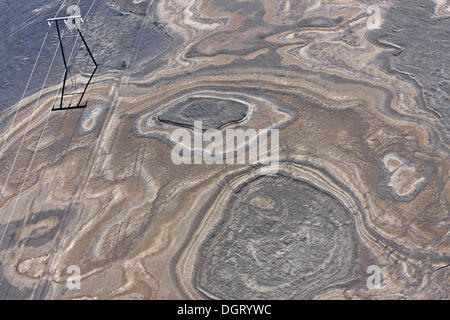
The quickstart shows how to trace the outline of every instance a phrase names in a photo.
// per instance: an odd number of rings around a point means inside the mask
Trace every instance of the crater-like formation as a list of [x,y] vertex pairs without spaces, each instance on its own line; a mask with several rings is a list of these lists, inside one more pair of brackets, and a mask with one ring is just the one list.
[[243,103],[233,100],[229,100],[210,98],[202,98],[188,97],[185,101],[181,101],[158,116],[158,120],[162,122],[171,123],[179,126],[194,127],[194,121],[202,121],[202,126],[203,130],[214,129],[220,129],[230,124],[236,123],[244,119],[248,111],[248,107]]
[[35,213],[31,214],[27,221],[23,221],[23,219],[16,221],[12,221],[8,224],[0,225],[0,232],[4,233],[0,247],[0,251],[9,247],[21,246],[32,247],[39,247],[53,240],[57,233],[62,229],[64,225],[70,221],[70,218],[64,219],[66,212],[65,210],[50,210],[48,211]]
[[81,135],[86,135],[90,133],[96,128],[99,121],[99,119],[106,109],[106,106],[102,104],[97,104],[93,105],[88,108],[84,109],[79,122],[78,129],[78,134]]
[[143,113],[136,119],[133,130],[136,135],[141,137],[152,136],[168,136],[177,127],[186,127],[193,128],[193,121],[202,121],[203,130],[212,129],[222,129],[233,124],[239,123],[239,127],[259,129],[279,128],[286,125],[296,117],[292,107],[286,104],[276,101],[271,97],[262,92],[243,93],[237,90],[221,91],[210,89],[198,89],[186,94],[179,94],[154,109]]
[[138,137],[150,137],[158,139],[172,147],[178,143],[186,153],[191,153],[199,155],[212,153],[206,150],[209,142],[205,138],[202,142],[202,149],[196,149],[191,141],[179,141],[172,136],[175,129],[182,127],[192,129],[195,121],[201,121],[203,131],[210,129],[220,129],[223,137],[226,137],[226,129],[231,128],[245,131],[249,129],[255,131],[255,136],[233,146],[224,146],[217,156],[229,157],[243,150],[248,146],[254,145],[264,132],[273,129],[283,128],[293,121],[297,116],[295,110],[291,105],[278,101],[263,91],[257,90],[249,90],[248,94],[241,91],[231,90],[197,89],[188,94],[184,93],[178,94],[155,108],[140,114],[134,122],[132,129],[134,134]]
[[282,175],[272,177],[260,177],[249,183],[236,193],[227,205],[224,218],[211,233],[199,255],[196,281],[199,290],[208,296],[226,299],[269,299],[310,298],[319,291],[345,281],[355,268],[357,245],[355,239],[355,232],[351,214],[334,198],[308,184]]
[[380,157],[377,163],[377,171],[373,178],[373,182],[379,195],[383,198],[389,197],[394,200],[401,201],[410,201],[421,191],[428,182],[431,174],[433,170],[430,164],[423,168],[419,171],[416,167],[415,163],[401,156],[394,152],[389,152]]

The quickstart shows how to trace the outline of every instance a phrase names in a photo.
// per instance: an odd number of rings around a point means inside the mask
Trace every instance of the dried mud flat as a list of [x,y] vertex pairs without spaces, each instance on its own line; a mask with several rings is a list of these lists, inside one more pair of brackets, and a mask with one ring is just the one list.
[[[447,1],[400,0],[396,1],[232,0],[148,1],[79,1],[83,13],[89,12],[84,31],[100,67],[88,94],[89,108],[48,113],[58,92],[61,67],[56,63],[41,96],[39,91],[56,47],[54,34],[49,33],[48,44],[24,99],[19,98],[47,29],[45,20],[56,12],[63,1],[18,3],[0,2],[0,23],[5,31],[0,34],[0,67],[6,79],[0,87],[0,142],[3,147],[0,156],[0,299],[330,299],[447,299],[450,285],[449,181],[450,5]],[[175,165],[171,159],[171,132],[179,127],[191,130],[194,120],[202,120],[206,128],[280,129],[280,169],[276,175],[266,175],[265,165]],[[81,289],[67,288],[68,268],[74,265],[81,269]],[[367,268],[374,265],[381,267],[381,286],[369,290]],[[88,75],[87,56],[80,53],[73,58],[78,69]],[[17,24],[8,23],[8,16],[16,14]]]

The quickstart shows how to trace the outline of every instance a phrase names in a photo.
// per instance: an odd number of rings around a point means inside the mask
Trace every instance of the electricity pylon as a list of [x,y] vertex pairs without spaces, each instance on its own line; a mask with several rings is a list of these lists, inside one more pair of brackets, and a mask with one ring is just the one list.
[[[60,105],[58,109],[56,106],[52,106],[52,111],[61,110],[84,108],[87,106],[87,101],[85,104],[81,104],[82,100],[93,77],[96,71],[98,66],[93,56],[91,51],[86,42],[80,30],[83,22],[81,15],[71,15],[69,16],[46,19],[50,27],[54,21],[55,23],[58,37],[65,69],[62,89],[61,94]],[[64,21],[65,25],[70,29],[76,29],[85,46],[90,57],[94,63],[95,67],[91,75],[82,92],[78,92],[67,94],[65,94],[66,80],[69,68],[68,69],[67,61],[64,50],[62,38],[59,25],[59,21]],[[71,106],[72,100],[69,104],[69,106],[63,107],[63,101],[64,97],[71,95],[81,95],[76,105]],[[74,6],[74,12],[77,8],[79,12],[79,8]]]

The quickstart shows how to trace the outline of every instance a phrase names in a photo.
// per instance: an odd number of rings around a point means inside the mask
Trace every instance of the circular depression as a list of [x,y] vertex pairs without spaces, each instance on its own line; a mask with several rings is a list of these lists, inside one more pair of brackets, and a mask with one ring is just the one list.
[[351,278],[355,266],[357,250],[356,237],[352,215],[335,198],[305,182],[280,174],[276,176],[261,176],[249,182],[233,194],[224,213],[222,221],[216,225],[204,242],[197,258],[194,281],[198,290],[207,296],[228,299],[270,299],[307,298],[322,290],[347,281]]

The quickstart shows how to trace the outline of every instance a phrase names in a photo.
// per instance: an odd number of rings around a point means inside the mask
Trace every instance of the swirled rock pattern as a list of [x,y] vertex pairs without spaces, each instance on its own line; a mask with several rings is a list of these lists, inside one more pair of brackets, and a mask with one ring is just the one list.
[[[88,108],[48,113],[59,93],[63,67],[53,29],[48,29],[45,19],[57,13],[63,1],[0,2],[0,69],[4,78],[0,85],[0,298],[5,299],[381,299],[449,299],[450,276],[450,198],[449,43],[450,5],[445,1],[415,0],[382,1],[350,0],[323,1],[309,0],[153,0],[79,0],[85,23],[82,29],[100,67],[86,95]],[[264,163],[175,164],[170,154],[178,142],[171,133],[180,128],[192,134],[194,121],[202,120],[203,130],[216,129],[223,135],[230,129],[255,130],[257,135],[219,154],[229,160],[237,150],[253,150],[263,131],[279,129],[279,169],[275,172]],[[87,53],[75,45],[67,82],[74,87],[86,80],[90,70]],[[182,147],[195,155],[204,154],[205,141],[193,146],[183,142]],[[67,286],[75,269],[80,271],[80,288]],[[380,282],[375,284],[372,270],[378,270]],[[33,68],[43,40],[46,45]],[[76,39],[66,37],[70,49]]]

